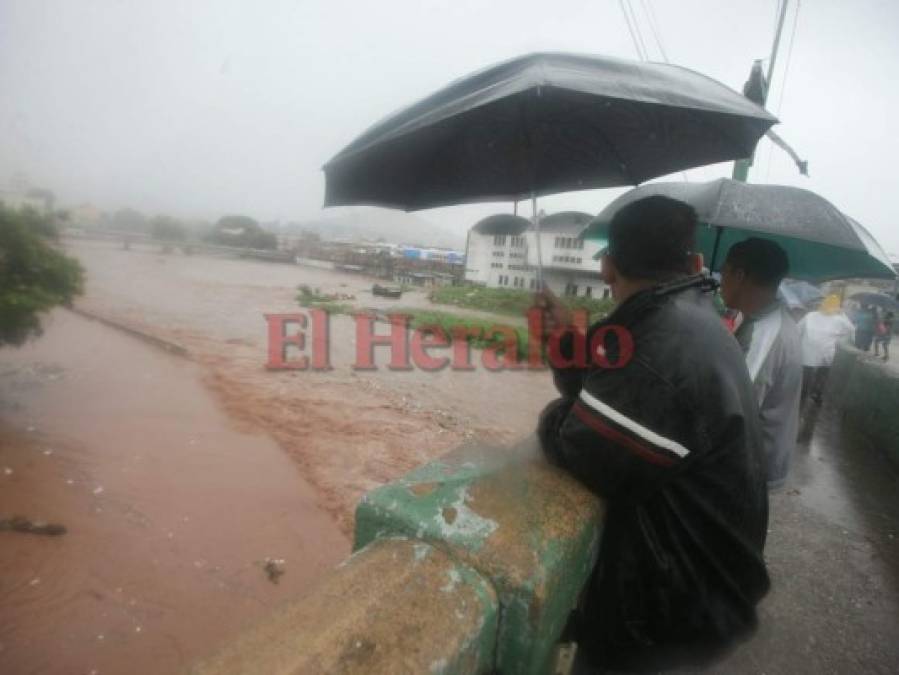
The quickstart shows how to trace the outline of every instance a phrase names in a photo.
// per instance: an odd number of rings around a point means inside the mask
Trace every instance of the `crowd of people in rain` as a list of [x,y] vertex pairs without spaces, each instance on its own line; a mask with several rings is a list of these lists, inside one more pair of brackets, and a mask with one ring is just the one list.
[[873,344],[875,357],[880,357],[885,361],[889,361],[889,347],[894,326],[894,313],[890,311],[880,311],[874,306],[860,303],[860,307],[849,315],[855,328],[855,336],[854,343],[857,348],[869,353]]
[[[838,343],[861,339],[887,350],[894,320],[891,314],[846,317],[838,295],[825,296],[819,307],[795,318],[777,293],[790,268],[787,252],[772,240],[751,237],[729,247],[721,272],[720,298],[736,319],[723,322],[713,306],[715,284],[696,251],[697,213],[686,203],[656,195],[631,202],[614,214],[600,274],[612,290],[616,310],[587,331],[587,345],[607,325],[627,328],[633,356],[621,367],[553,368],[559,395],[542,413],[537,431],[545,455],[607,501],[601,551],[581,605],[569,623],[568,633],[579,643],[579,673],[598,672],[596,668],[651,669],[714,658],[756,627],[756,605],[770,586],[764,555],[768,523],[768,493],[785,484],[799,431],[800,414],[806,398],[819,405]],[[536,298],[545,311],[547,328],[571,325],[567,308],[545,291]],[[615,363],[625,347],[617,337],[601,345],[606,359]],[[573,353],[574,346],[562,340],[560,350]]]

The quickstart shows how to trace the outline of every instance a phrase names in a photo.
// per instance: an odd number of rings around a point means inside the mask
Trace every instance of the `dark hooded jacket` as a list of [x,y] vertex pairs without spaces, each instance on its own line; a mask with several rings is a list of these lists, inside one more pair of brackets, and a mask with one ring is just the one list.
[[[615,325],[626,328],[633,340],[633,356],[623,365],[627,346],[616,331],[604,331],[605,364],[554,370],[556,384],[562,396],[544,410],[538,431],[545,454],[607,501],[599,558],[585,596],[580,617],[580,647],[601,661],[654,648],[725,645],[755,628],[755,606],[770,587],[763,556],[768,518],[766,471],[760,437],[757,408],[743,354],[714,311],[701,279],[697,277],[645,290],[629,298],[606,319],[587,331],[587,345],[601,327]],[[573,338],[562,341],[562,352],[572,353]]]

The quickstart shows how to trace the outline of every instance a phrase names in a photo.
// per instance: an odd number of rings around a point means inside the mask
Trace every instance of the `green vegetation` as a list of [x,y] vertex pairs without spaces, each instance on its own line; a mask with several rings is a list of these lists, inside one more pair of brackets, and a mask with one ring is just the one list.
[[[527,328],[480,318],[459,315],[449,311],[397,307],[386,312],[391,315],[405,315],[410,317],[410,328],[420,330],[431,328],[440,328],[450,341],[464,337],[474,349],[494,348],[500,354],[504,353],[507,336],[512,333],[516,336],[518,360],[525,360],[528,355],[528,335]],[[528,309],[533,305],[533,293],[516,289],[493,289],[478,287],[443,287],[433,291],[428,295],[432,302],[453,305],[524,318]],[[318,289],[304,284],[299,286],[296,299],[300,306],[324,310],[331,314],[352,314],[356,309],[351,305],[340,302],[342,297],[323,293]],[[586,298],[566,298],[566,305],[575,310],[587,310],[592,321],[605,316],[612,307],[611,301]]]
[[499,331],[504,329],[513,332],[517,337],[517,353],[519,358],[526,358],[528,346],[528,334],[526,328],[499,324],[485,319],[458,316],[449,312],[427,310],[405,309],[398,309],[391,312],[393,314],[403,314],[411,316],[410,327],[414,329],[424,329],[440,327],[451,341],[457,337],[465,335],[471,347],[482,349],[490,347],[502,349],[505,345],[505,334]]
[[[502,314],[524,317],[527,311],[533,304],[534,292],[522,289],[490,288],[476,286],[444,286],[431,291],[428,299],[437,304],[444,304]],[[587,310],[591,322],[603,317],[611,311],[613,304],[610,299],[597,299],[582,297],[562,297],[563,302],[572,310]]]
[[153,218],[150,224],[150,232],[152,237],[156,239],[170,241],[183,241],[187,239],[188,235],[187,230],[183,224],[170,216],[160,215]]
[[340,302],[333,296],[321,292],[319,288],[314,289],[305,284],[297,286],[298,293],[296,300],[300,306],[315,309],[321,309],[330,314],[349,314],[353,309],[352,305]]
[[263,229],[255,220],[247,216],[236,215],[221,217],[207,237],[210,242],[222,245],[254,249],[273,250],[277,248],[277,239],[276,235]]
[[68,305],[83,289],[83,269],[77,261],[63,254],[53,246],[56,230],[55,224],[50,217],[41,215],[32,210],[16,211],[0,205],[0,345],[21,345],[29,338],[41,334],[40,314],[58,305]]

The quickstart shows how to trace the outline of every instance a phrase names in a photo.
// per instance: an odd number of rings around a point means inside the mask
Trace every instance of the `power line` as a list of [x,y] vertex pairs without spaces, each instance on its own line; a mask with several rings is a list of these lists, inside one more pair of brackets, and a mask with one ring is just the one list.
[[647,18],[650,29],[659,50],[665,63],[669,63],[669,59],[663,44],[651,0],[640,0],[641,5]]
[[777,114],[779,114],[782,105],[787,83],[794,43],[797,30],[800,9],[801,7],[801,0],[796,0],[796,10],[794,16],[794,21],[791,33],[790,41],[783,76],[783,82],[781,87],[777,109]]
[[649,60],[649,52],[643,37],[638,17],[631,3],[631,0],[625,0],[627,7],[630,12],[634,25],[636,34],[639,40],[643,53],[643,60],[645,61]]
[[[796,7],[784,69],[783,80],[779,94],[775,115],[779,117],[783,102],[786,89],[793,50],[801,5],[801,0],[796,0]],[[766,171],[766,183],[769,178],[772,164],[773,144],[769,146],[768,161]]]
[[621,9],[636,52],[640,61],[645,61],[646,59],[644,53],[642,52],[633,27],[632,25],[630,16],[627,11],[624,0],[619,0],[619,4]]

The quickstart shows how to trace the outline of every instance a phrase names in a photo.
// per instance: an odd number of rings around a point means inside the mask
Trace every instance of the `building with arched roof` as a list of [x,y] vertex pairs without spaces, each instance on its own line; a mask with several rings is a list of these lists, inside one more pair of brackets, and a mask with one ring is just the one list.
[[[504,287],[536,290],[537,237],[531,220],[513,214],[496,214],[481,220],[469,230],[466,248],[465,280],[489,287]],[[582,240],[578,235],[594,216],[576,211],[565,211],[540,218],[540,250],[545,280],[551,290],[558,295],[572,295],[603,298],[608,296],[608,289],[599,277],[599,263],[592,258],[600,249],[600,242]]]

